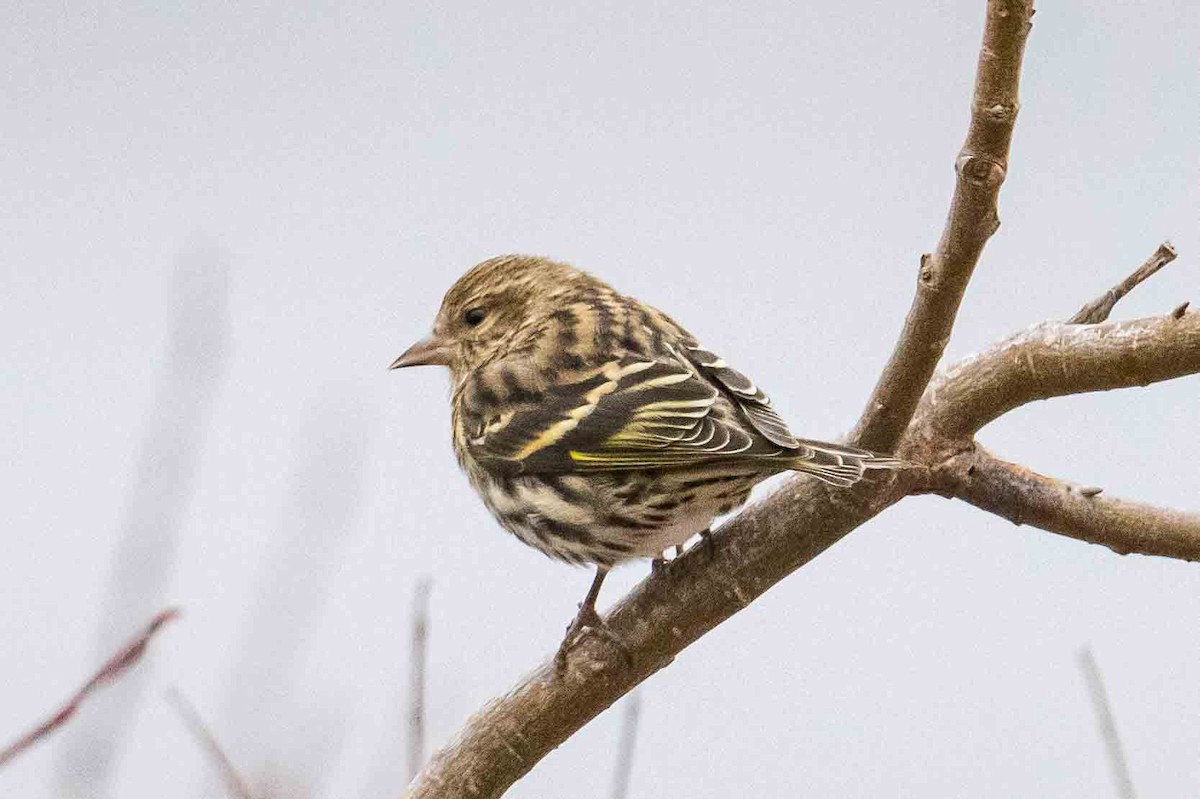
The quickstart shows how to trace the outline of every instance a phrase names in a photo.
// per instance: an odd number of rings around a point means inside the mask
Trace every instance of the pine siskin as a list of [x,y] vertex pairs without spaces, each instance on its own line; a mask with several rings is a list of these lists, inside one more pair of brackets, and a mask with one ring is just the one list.
[[869,469],[897,469],[902,462],[858,449],[794,437],[758,386],[701,345],[671,318],[575,268],[539,257],[511,255],[489,259],[470,270],[446,293],[430,337],[412,345],[390,368],[437,364],[451,369],[453,444],[460,464],[493,516],[520,540],[554,558],[597,567],[596,577],[560,650],[560,657],[584,627],[602,629],[594,604],[606,572],[619,561],[656,556],[706,530],[713,519],[743,505],[755,484],[783,470],[804,472],[837,486],[851,486]]

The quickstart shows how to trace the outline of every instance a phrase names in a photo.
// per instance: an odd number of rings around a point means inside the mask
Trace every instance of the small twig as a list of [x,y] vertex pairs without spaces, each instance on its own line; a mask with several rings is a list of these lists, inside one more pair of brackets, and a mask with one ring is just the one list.
[[164,697],[179,715],[183,723],[215,765],[220,773],[227,792],[233,799],[253,799],[252,791],[237,771],[231,760],[196,709],[176,688],[169,688]]
[[1118,794],[1121,799],[1136,799],[1136,794],[1116,726],[1110,702],[1106,692],[1098,666],[1090,647],[1084,647],[1079,654],[1079,660],[1097,718],[1100,735],[1104,742],[1111,766]]
[[631,776],[640,714],[640,694],[634,691],[626,701],[618,745],[617,758],[614,772],[613,799],[626,799]]
[[431,581],[427,576],[419,581],[415,590],[413,603],[409,698],[408,750],[407,754],[408,776],[410,780],[418,773],[424,762],[425,742],[425,705],[427,650],[429,622],[429,599],[431,591]]
[[1083,306],[1068,322],[1072,324],[1096,324],[1106,320],[1116,304],[1133,289],[1177,258],[1177,251],[1169,241],[1164,241],[1146,261],[1122,281],[1100,296]]
[[7,747],[0,751],[0,768],[52,733],[72,718],[86,699],[99,688],[118,679],[141,659],[150,640],[164,624],[175,619],[180,612],[173,608],[161,612],[133,639],[112,657],[52,716]]

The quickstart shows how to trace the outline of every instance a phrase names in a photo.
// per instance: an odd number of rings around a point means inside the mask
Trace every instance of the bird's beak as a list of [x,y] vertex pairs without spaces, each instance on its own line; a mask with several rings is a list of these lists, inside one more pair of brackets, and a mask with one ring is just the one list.
[[392,363],[389,368],[394,369],[424,365],[431,365],[450,366],[451,347],[435,335],[430,335],[411,346]]

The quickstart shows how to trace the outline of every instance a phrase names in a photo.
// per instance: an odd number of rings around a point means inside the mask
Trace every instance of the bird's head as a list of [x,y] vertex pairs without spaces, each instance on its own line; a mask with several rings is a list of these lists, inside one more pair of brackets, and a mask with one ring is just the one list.
[[560,308],[572,293],[594,278],[570,266],[537,256],[505,255],[482,262],[463,275],[447,292],[434,322],[432,333],[409,348],[390,365],[392,369],[422,365],[449,366],[457,382],[461,376],[504,356],[543,329],[556,308]]

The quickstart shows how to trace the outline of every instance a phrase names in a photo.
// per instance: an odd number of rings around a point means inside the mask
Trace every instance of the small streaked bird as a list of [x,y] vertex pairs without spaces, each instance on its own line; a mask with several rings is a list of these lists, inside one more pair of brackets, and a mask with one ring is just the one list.
[[654,558],[708,529],[712,519],[742,506],[755,484],[782,471],[801,471],[838,486],[851,486],[869,469],[897,469],[902,462],[854,448],[794,437],[760,388],[705,347],[666,314],[619,292],[587,272],[542,257],[507,255],[489,259],[466,272],[445,295],[430,336],[416,343],[390,366],[445,365],[451,371],[453,446],[472,486],[501,525],[525,543],[558,560],[596,566],[596,576],[560,649],[560,659],[583,628],[603,629],[594,607],[603,579],[613,565],[633,558]]

